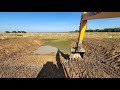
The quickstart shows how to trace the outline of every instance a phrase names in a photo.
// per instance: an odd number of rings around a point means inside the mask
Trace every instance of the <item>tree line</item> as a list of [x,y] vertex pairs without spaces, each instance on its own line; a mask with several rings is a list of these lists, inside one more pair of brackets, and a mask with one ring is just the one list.
[[[87,32],[120,32],[120,28],[107,28],[103,29],[89,29],[85,31]],[[76,31],[69,31],[72,32],[79,32],[79,30],[74,30]]]
[[25,31],[10,31],[12,32],[8,31],[4,31],[7,33],[28,33]]

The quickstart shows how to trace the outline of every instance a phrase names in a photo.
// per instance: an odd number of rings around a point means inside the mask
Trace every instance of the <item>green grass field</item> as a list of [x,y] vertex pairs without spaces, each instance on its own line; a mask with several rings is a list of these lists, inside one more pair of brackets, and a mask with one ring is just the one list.
[[56,39],[57,40],[51,39],[47,39],[43,40],[45,41],[44,45],[49,45],[59,48],[62,52],[66,53],[70,52],[70,47],[72,40],[73,39],[60,39],[62,40]]

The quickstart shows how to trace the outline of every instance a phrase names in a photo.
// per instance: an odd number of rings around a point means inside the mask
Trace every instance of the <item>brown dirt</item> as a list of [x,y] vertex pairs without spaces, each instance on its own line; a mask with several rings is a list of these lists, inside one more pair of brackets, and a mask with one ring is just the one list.
[[34,51],[40,47],[43,43],[44,42],[39,39],[23,38],[22,39],[18,38],[20,39],[15,39],[1,40],[0,43],[0,77],[3,78],[49,78],[119,78],[120,76],[120,39],[89,39],[86,38],[83,43],[86,51],[84,58],[81,60],[68,60],[68,57],[69,55],[62,53],[64,52],[59,52],[58,54],[54,55],[37,55],[33,54]]
[[84,47],[86,50],[85,56],[84,56],[83,60],[73,60],[69,61],[69,63],[67,62],[62,64],[65,66],[65,67],[69,75],[69,77],[74,78],[119,78],[120,76],[120,39],[85,39],[84,46]]
[[[24,77],[22,78],[27,77],[35,77],[32,72],[33,71],[35,71],[37,66],[37,65],[34,64],[38,63],[37,60],[35,60],[36,57],[31,55],[31,52],[37,48],[40,47],[40,46],[43,42],[41,40],[37,39],[29,39],[25,38],[23,39],[15,39],[1,40],[0,43],[0,77],[3,78],[9,78],[13,77],[11,78]],[[36,67],[34,67],[35,65]]]
[[34,54],[34,51],[38,49],[38,48],[45,42],[39,39],[25,38],[20,39],[19,37],[19,39],[15,39],[1,40],[0,43],[0,78],[37,78],[50,78],[65,77],[65,76],[62,72],[61,68],[62,66],[60,62],[58,61],[59,57],[55,55],[57,54],[44,55]]

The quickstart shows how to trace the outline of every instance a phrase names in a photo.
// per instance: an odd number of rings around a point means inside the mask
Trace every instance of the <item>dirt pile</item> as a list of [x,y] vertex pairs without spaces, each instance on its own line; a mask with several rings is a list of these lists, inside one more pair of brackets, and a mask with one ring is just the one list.
[[19,53],[23,53],[24,52],[29,53],[29,50],[32,50],[39,46],[42,42],[40,40],[30,39],[9,39],[7,40],[1,40],[0,43],[0,61],[5,60],[8,56],[8,58],[12,56],[15,56]]
[[[6,77],[5,78],[9,77],[8,78],[12,77],[13,78],[20,77],[24,78],[25,77],[35,77],[34,74],[36,75],[38,73],[34,73],[37,72],[38,72],[36,68],[37,66],[38,61],[36,60],[35,62],[35,58],[37,57],[31,56],[31,52],[35,50],[36,48],[41,47],[39,46],[43,43],[42,42],[40,39],[24,38],[20,38],[18,39],[11,39],[1,40],[0,43],[0,77],[2,78]],[[35,72],[33,73],[32,73],[33,71]],[[32,57],[32,61],[31,59]],[[40,63],[39,64],[40,66]]]
[[79,60],[73,60],[62,64],[65,66],[65,67],[69,75],[69,77],[74,78],[119,78],[120,76],[120,40],[118,39],[100,39],[102,40],[98,39],[85,39],[85,42],[83,43],[85,47],[86,52],[84,57],[83,60],[77,61]]

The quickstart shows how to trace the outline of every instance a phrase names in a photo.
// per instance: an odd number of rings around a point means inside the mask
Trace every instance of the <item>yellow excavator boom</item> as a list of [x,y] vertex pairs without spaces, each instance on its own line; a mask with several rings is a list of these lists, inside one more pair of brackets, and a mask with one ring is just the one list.
[[82,41],[84,37],[85,32],[87,27],[87,20],[97,19],[110,18],[120,17],[120,12],[82,12],[81,25],[80,24],[79,37],[79,43],[82,43]]

